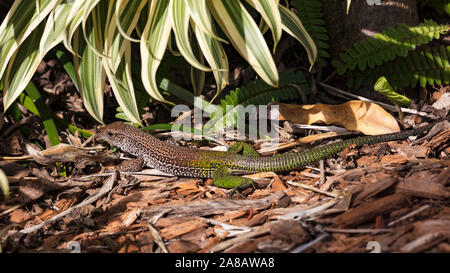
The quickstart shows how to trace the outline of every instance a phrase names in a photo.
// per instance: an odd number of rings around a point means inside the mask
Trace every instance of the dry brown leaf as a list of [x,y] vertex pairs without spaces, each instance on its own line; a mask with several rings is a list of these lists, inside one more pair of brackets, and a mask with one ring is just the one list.
[[311,105],[300,105],[277,103],[280,113],[279,120],[288,120],[294,123],[305,124],[311,124],[319,121],[328,124],[337,124],[343,126],[349,130],[359,131],[367,135],[373,135],[391,133],[401,131],[394,117],[377,104],[365,101],[351,101],[338,105],[317,104]]
[[29,155],[17,157],[0,157],[0,159],[11,161],[29,160],[32,159],[41,164],[45,165],[56,162],[73,162],[79,159],[87,158],[98,159],[107,159],[107,156],[96,156],[88,153],[90,151],[94,151],[105,148],[101,146],[89,147],[77,147],[72,145],[66,144],[61,143],[48,149],[41,151],[31,145],[26,144],[27,151]]

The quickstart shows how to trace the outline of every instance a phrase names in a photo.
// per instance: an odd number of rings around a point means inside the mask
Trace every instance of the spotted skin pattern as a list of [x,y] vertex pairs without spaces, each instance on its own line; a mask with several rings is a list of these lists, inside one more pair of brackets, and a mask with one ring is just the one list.
[[275,156],[251,156],[219,151],[209,151],[193,148],[180,146],[162,141],[130,125],[120,122],[115,122],[99,129],[96,133],[96,138],[102,139],[128,153],[143,158],[145,165],[159,170],[163,172],[183,177],[212,178],[219,168],[224,167],[232,174],[247,174],[259,172],[278,172],[290,170],[325,159],[340,152],[350,145],[358,147],[368,144],[404,139],[412,135],[416,135],[430,129],[434,124],[427,125],[419,128],[396,133],[371,136],[365,136],[346,140],[325,145],[302,152],[296,153],[287,153]]

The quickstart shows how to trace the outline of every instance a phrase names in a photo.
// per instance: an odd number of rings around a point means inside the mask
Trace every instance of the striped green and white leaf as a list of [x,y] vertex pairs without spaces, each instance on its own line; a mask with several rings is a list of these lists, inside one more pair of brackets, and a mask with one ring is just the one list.
[[23,43],[19,47],[13,56],[7,68],[7,73],[5,77],[4,100],[5,109],[7,109],[23,91],[32,77],[39,64],[47,53],[52,48],[62,41],[66,19],[73,5],[65,2],[57,6],[54,12],[52,11],[46,21],[41,23]]
[[273,52],[275,52],[276,47],[278,43],[281,38],[282,32],[282,23],[280,13],[278,8],[279,2],[278,0],[247,0],[261,15],[265,22],[267,26],[271,29],[274,42]]
[[127,40],[127,47],[125,48],[125,52],[124,57],[117,68],[114,74],[107,62],[106,58],[102,58],[105,71],[107,75],[116,99],[118,102],[121,108],[130,121],[134,123],[140,124],[140,117],[136,101],[131,72],[130,66],[131,62],[131,48],[130,44],[131,42]]
[[148,20],[142,34],[141,38],[140,47],[142,67],[141,72],[142,81],[145,89],[153,98],[166,103],[173,104],[164,99],[160,93],[156,81],[156,72],[166,50],[172,26],[172,18],[171,20],[172,13],[170,9],[170,1],[152,1],[149,7],[149,13]]
[[[205,84],[205,71],[196,69],[195,67],[191,66],[190,75],[190,77],[193,89],[193,92],[195,96],[200,96]],[[197,41],[194,40],[196,39],[191,38],[191,42],[193,47],[193,53],[195,54],[196,58],[199,58],[201,63],[204,64],[204,57],[199,46]]]
[[[85,40],[81,29],[78,27],[73,36],[73,49],[81,57],[74,56],[74,65],[79,86],[79,91],[83,100],[84,105],[87,111],[98,121],[103,124],[103,93],[105,82],[106,74],[102,64],[102,58],[88,46]],[[96,21],[89,17],[86,21],[86,35],[92,45],[95,45],[101,42],[95,34],[94,30]],[[94,13],[98,12],[98,7],[92,12]]]
[[212,14],[235,48],[241,55],[253,68],[263,80],[275,88],[278,84],[278,72],[270,51],[257,25],[240,1],[214,0],[212,1],[207,1],[208,6]]
[[79,1],[79,0],[74,2],[70,14],[69,14],[64,36],[63,40],[64,46],[74,55],[78,54],[73,50],[72,43],[72,39],[75,32],[79,26],[82,22],[86,13],[86,8],[90,7],[90,10],[87,11],[89,13],[95,6],[100,0],[91,0]]
[[[125,16],[126,19],[132,18],[132,24],[129,26],[133,25],[136,27],[136,31],[140,37],[141,32],[142,32],[138,26],[138,22],[142,9],[148,1],[119,0],[115,1],[116,6],[114,10],[116,14],[115,18],[116,20],[116,24],[120,33],[121,33],[124,38],[130,41],[138,43],[141,41],[130,36],[130,32],[125,28],[127,27],[122,26],[121,19]],[[137,13],[133,14],[130,12],[134,11]],[[129,5],[134,5],[130,8]],[[135,9],[137,4],[138,9]],[[126,13],[125,15],[120,13]],[[145,18],[145,15],[142,17]],[[133,21],[136,20],[136,22]]]
[[279,9],[282,20],[282,26],[283,30],[296,39],[302,44],[306,51],[308,56],[308,59],[312,67],[317,57],[317,48],[313,40],[306,30],[298,17],[291,11],[287,8],[279,4]]
[[12,6],[6,17],[0,26],[0,78],[1,78],[6,69],[7,66],[10,59],[18,47],[49,14],[61,0],[38,0],[34,2],[27,0],[16,0]]
[[190,10],[190,15],[192,20],[199,29],[213,38],[224,43],[229,44],[225,39],[219,37],[216,33],[213,21],[208,8],[206,4],[206,0],[186,0],[187,3]]
[[[111,11],[115,5],[116,11],[107,13],[111,16],[108,20],[108,32],[106,36],[104,55],[109,56],[102,58],[104,68],[112,88],[115,97],[124,113],[130,121],[140,124],[140,117],[135,96],[135,91],[133,85],[131,73],[131,46],[130,41],[123,36],[117,24],[119,22],[123,31],[129,36],[133,30],[137,22],[140,13],[146,2],[136,1],[120,1],[124,4],[127,4],[125,10],[125,5],[116,5],[112,2],[110,2],[108,10]],[[118,21],[116,15],[120,17]]]
[[[220,42],[216,39],[207,33],[202,31],[198,25],[193,24],[194,32],[196,36],[199,45],[204,56],[211,67],[216,83],[217,87],[217,91],[215,96],[213,99],[219,95],[221,91],[225,88],[228,83],[229,68],[227,56]],[[207,20],[212,20],[212,17],[208,10],[206,11],[206,15],[209,19]],[[215,32],[216,30],[213,24],[212,27],[212,31]]]
[[189,10],[185,1],[183,0],[171,0],[171,7],[172,15],[171,17],[173,21],[172,24],[176,43],[178,48],[185,59],[194,67],[200,70],[207,71],[211,71],[211,69],[200,62],[196,57],[193,52],[189,36],[189,23],[190,15]]
[[[112,71],[115,72],[120,63],[125,50],[128,45],[126,36],[130,36],[136,25],[142,10],[146,3],[145,1],[120,0],[116,2],[114,12],[109,23],[108,31],[105,43],[105,53],[108,57],[108,63]],[[114,1],[111,1],[110,6],[114,5]]]
[[23,82],[23,78],[19,76],[27,74],[32,76],[38,65],[39,64],[32,61],[39,57],[39,43],[45,28],[45,22],[41,22],[41,24],[31,33],[12,57],[6,73],[4,85],[4,99],[5,110],[8,109],[21,93],[29,81]]

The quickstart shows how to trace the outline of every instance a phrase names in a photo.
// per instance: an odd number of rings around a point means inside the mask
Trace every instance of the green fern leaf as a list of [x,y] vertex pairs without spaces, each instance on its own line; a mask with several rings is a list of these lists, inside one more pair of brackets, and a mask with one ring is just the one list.
[[331,58],[328,52],[329,46],[328,42],[329,38],[327,34],[327,30],[325,26],[325,22],[323,18],[322,7],[322,3],[318,0],[293,0],[292,4],[297,10],[297,14],[301,20],[303,25],[314,41],[318,48],[318,62],[325,63],[325,59]]
[[220,101],[220,107],[222,111],[219,116],[217,113],[211,115],[211,120],[205,125],[204,129],[207,130],[219,131],[227,127],[235,126],[237,122],[236,113],[238,108],[247,106],[248,105],[265,105],[271,102],[287,100],[292,101],[300,98],[300,91],[305,95],[311,94],[310,84],[300,70],[296,72],[288,72],[280,73],[279,88],[275,88],[266,84],[263,80],[259,79],[250,83],[246,86],[231,91],[230,94]]
[[413,50],[405,57],[399,57],[392,61],[387,62],[375,68],[364,71],[353,71],[347,74],[347,85],[351,88],[357,88],[366,82],[370,87],[380,76],[385,76],[394,89],[398,90],[409,86],[414,87],[419,82],[422,87],[429,85],[450,84],[450,46],[442,47],[433,49],[429,47]]
[[348,70],[353,70],[357,67],[362,71],[368,67],[373,68],[382,64],[382,63],[391,61],[399,57],[404,57],[408,55],[408,52],[414,50],[417,46],[425,44],[429,42],[433,39],[438,39],[440,35],[446,33],[450,28],[449,24],[439,25],[431,20],[426,20],[418,26],[410,27],[404,24],[400,24],[395,28],[387,28],[381,33],[377,33],[374,38],[369,38],[357,42],[345,52],[340,55],[341,60],[333,60],[332,63],[335,67],[338,73],[342,75]]

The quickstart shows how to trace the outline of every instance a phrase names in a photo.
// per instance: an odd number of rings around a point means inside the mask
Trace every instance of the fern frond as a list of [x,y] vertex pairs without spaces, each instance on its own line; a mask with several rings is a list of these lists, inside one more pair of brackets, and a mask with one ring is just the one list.
[[280,73],[279,85],[277,88],[267,85],[263,80],[259,79],[250,83],[244,87],[238,88],[230,92],[220,103],[221,108],[225,111],[227,106],[233,105],[231,106],[241,105],[245,106],[250,105],[265,105],[273,101],[290,100],[294,100],[300,98],[300,92],[306,95],[310,94],[311,90],[309,84],[301,70],[296,72],[292,72]]
[[244,107],[248,105],[265,105],[271,102],[275,101],[292,100],[299,99],[302,93],[305,95],[311,94],[310,84],[301,70],[296,72],[290,72],[280,73],[279,86],[276,88],[270,86],[260,79],[252,82],[245,86],[234,90],[221,101],[219,106],[222,110],[222,115],[217,116],[217,113],[212,114],[211,119],[204,127],[205,130],[219,131],[231,127],[236,126],[237,122],[237,112],[239,107]]
[[328,52],[329,47],[330,47],[328,42],[329,38],[327,34],[327,30],[325,26],[324,16],[322,12],[322,3],[318,0],[293,0],[292,4],[297,10],[297,16],[301,19],[302,23],[307,31],[313,39],[318,48],[318,61],[324,61],[324,59],[328,59],[330,56]]
[[351,88],[358,88],[364,82],[371,86],[379,76],[385,76],[394,89],[399,90],[406,87],[414,87],[419,82],[422,87],[435,84],[439,85],[444,84],[450,84],[450,46],[443,47],[433,49],[429,47],[413,51],[405,57],[401,57],[370,70],[347,73],[347,85]]
[[440,35],[446,33],[450,28],[450,24],[440,25],[431,20],[427,20],[417,26],[411,27],[404,24],[399,24],[396,29],[392,28],[388,28],[381,33],[377,33],[375,38],[370,37],[366,39],[357,42],[344,53],[340,54],[341,60],[333,60],[332,64],[336,67],[338,74],[343,74],[348,70],[353,70],[357,67],[362,71],[368,68],[373,68],[380,65],[385,62],[393,60],[397,57],[404,57],[408,55],[408,52],[414,50],[417,46],[425,44],[429,42],[434,38],[439,39]]

